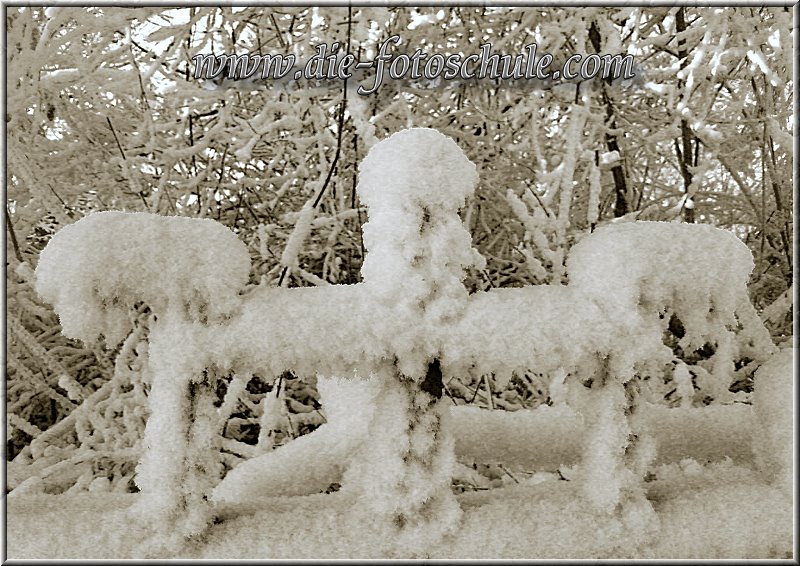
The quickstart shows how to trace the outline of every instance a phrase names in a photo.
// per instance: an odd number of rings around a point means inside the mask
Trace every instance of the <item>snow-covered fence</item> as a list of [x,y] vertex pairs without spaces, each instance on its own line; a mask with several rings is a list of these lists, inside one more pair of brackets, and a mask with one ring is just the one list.
[[218,372],[277,376],[288,370],[302,377],[320,375],[372,380],[377,390],[365,438],[345,474],[342,490],[361,494],[360,504],[386,533],[387,543],[414,552],[456,528],[461,511],[449,487],[455,454],[442,395],[443,382],[454,376],[494,374],[508,377],[530,369],[552,376],[555,385],[567,388],[589,424],[583,458],[585,495],[597,511],[611,514],[627,504],[646,504],[641,483],[654,453],[639,420],[638,377],[660,374],[674,355],[662,339],[673,314],[684,324],[681,346],[691,349],[709,342],[715,345],[711,380],[725,392],[735,353],[761,358],[774,349],[746,295],[746,282],[753,263],[748,249],[730,233],[704,226],[636,222],[602,228],[575,245],[567,263],[570,285],[491,290],[470,295],[462,283],[465,269],[484,265],[457,213],[478,182],[477,170],[452,140],[431,129],[404,130],[375,145],[360,166],[359,194],[370,212],[363,236],[368,252],[362,270],[364,283],[299,289],[244,287],[249,267],[245,246],[227,230],[212,221],[118,213],[96,213],[57,233],[43,253],[37,271],[38,290],[60,313],[65,334],[87,340],[102,335],[113,345],[128,331],[126,310],[144,301],[156,315],[150,331],[150,412],[137,482],[143,492],[139,510],[185,536],[201,533],[216,513],[210,496],[222,473],[219,457],[220,422],[228,416],[215,407]]

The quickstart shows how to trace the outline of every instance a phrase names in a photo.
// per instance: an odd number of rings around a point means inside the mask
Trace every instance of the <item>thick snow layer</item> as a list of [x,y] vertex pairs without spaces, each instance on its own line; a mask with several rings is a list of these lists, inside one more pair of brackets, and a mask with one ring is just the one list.
[[[726,462],[706,466],[688,460],[655,469],[655,480],[647,483],[647,497],[653,506],[660,528],[651,532],[639,527],[636,510],[627,515],[610,517],[589,511],[579,482],[553,479],[458,495],[464,516],[457,530],[420,556],[447,559],[534,559],[671,558],[694,559],[721,558],[740,559],[793,557],[792,502],[779,490],[765,485],[754,471]],[[309,558],[317,559],[411,557],[410,553],[389,550],[392,544],[376,528],[372,516],[355,506],[353,497],[340,492],[299,497],[261,497],[226,513],[205,535],[168,554],[155,555],[141,532],[127,521],[125,511],[140,495],[96,495],[92,494],[37,496],[8,499],[8,559],[113,559],[159,557],[226,559]]]
[[532,369],[547,374],[565,370],[585,377],[597,372],[599,359],[609,356],[610,372],[623,382],[645,363],[655,368],[671,359],[671,351],[660,342],[667,320],[657,316],[669,308],[679,316],[687,330],[682,342],[697,346],[710,339],[719,343],[712,374],[722,385],[736,350],[728,332],[741,320],[756,349],[769,349],[767,331],[750,329],[754,313],[747,299],[745,283],[753,261],[747,248],[730,233],[707,226],[641,222],[611,225],[587,236],[573,248],[568,261],[570,285],[496,290],[469,296],[461,283],[464,267],[482,265],[457,214],[478,180],[475,167],[451,139],[429,128],[403,130],[373,146],[360,168],[359,192],[369,208],[369,221],[363,231],[368,252],[363,268],[365,284],[311,289],[260,289],[250,294],[240,312],[227,324],[202,327],[192,323],[234,310],[250,264],[245,246],[230,231],[212,221],[109,212],[93,214],[57,233],[43,253],[37,272],[38,290],[60,311],[66,335],[90,339],[104,333],[112,343],[129,329],[127,307],[140,299],[161,314],[169,305],[189,315],[184,328],[176,329],[176,336],[192,335],[200,359],[245,373],[258,369],[275,376],[288,369],[303,375],[367,376],[385,360],[395,359],[400,373],[419,379],[431,358],[439,356],[445,376],[492,373],[508,379],[514,371]]
[[224,325],[204,327],[186,325],[185,332],[192,332],[197,346],[195,354],[226,369],[234,369],[241,374],[260,373],[275,377],[289,369],[301,376],[312,376],[317,373],[353,377],[355,371],[364,377],[385,358],[390,359],[393,354],[391,338],[393,331],[400,329],[403,322],[387,315],[386,309],[377,305],[364,284],[289,289],[277,288],[257,288],[243,298],[241,314]]
[[707,225],[641,221],[608,225],[585,237],[571,249],[567,262],[570,286],[593,298],[605,306],[605,310],[620,317],[629,317],[640,307],[652,313],[671,311],[683,322],[686,332],[680,344],[699,348],[706,340],[720,336],[727,328],[736,328],[736,312],[746,308],[752,309],[746,290],[747,279],[754,266],[751,251],[733,233]]
[[422,205],[446,211],[457,211],[474,189],[478,181],[477,170],[454,141],[436,130],[428,128],[410,128],[396,133],[375,145],[360,165],[359,196],[375,214],[394,214],[398,209],[416,213]]
[[471,295],[463,316],[449,331],[445,340],[442,361],[445,376],[495,374],[509,379],[512,373],[533,370],[548,375],[561,370],[583,376],[590,376],[599,370],[604,353],[616,352],[621,353],[635,352],[638,359],[655,363],[667,363],[670,352],[661,342],[661,332],[657,314],[649,328],[650,334],[631,336],[627,328],[611,318],[600,305],[572,286],[544,285],[512,289],[496,289]]
[[[735,293],[745,286],[754,263],[748,247],[731,232],[702,224],[639,221],[605,225],[586,237],[571,249],[567,262],[570,284],[578,286],[597,298],[614,301],[620,306],[633,303],[645,292],[646,298],[659,304],[670,303],[676,290],[687,290],[709,301],[714,290],[714,301],[732,312],[736,308]],[[728,291],[721,289],[723,282],[727,283]]]
[[143,301],[155,312],[164,313],[170,306],[196,319],[213,318],[226,313],[236,306],[238,293],[248,281],[250,260],[246,245],[227,228],[213,220],[162,216],[145,213],[100,212],[89,215],[57,232],[41,253],[36,271],[36,289],[41,297],[53,305],[60,318],[65,336],[91,342],[103,335],[109,347],[115,346],[130,330],[129,310],[136,302]]

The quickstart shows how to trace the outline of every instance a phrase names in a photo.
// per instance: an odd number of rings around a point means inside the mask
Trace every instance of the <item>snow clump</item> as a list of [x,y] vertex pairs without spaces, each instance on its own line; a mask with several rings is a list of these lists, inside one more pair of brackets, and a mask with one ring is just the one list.
[[52,304],[59,315],[65,336],[89,342],[96,341],[102,334],[109,348],[117,345],[131,329],[129,310],[138,302],[145,302],[154,313],[165,313],[169,307],[186,313],[195,320],[214,320],[230,312],[238,303],[238,293],[248,281],[251,260],[246,245],[229,229],[213,220],[108,211],[93,213],[58,231],[41,253],[36,272],[36,290],[43,299]]

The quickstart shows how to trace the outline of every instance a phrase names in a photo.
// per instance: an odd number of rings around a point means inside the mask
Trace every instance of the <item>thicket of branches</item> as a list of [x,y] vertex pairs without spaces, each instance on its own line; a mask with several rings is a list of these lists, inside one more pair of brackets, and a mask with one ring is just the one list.
[[[466,281],[471,289],[565,282],[564,258],[571,244],[600,223],[640,219],[704,222],[735,230],[752,249],[756,264],[749,290],[775,337],[791,334],[792,236],[792,12],[787,8],[610,7],[513,9],[465,8],[102,8],[9,8],[7,23],[7,269],[9,459],[22,452],[26,462],[17,482],[67,458],[70,447],[92,443],[106,448],[108,461],[75,458],[77,475],[101,476],[103,465],[117,466],[120,489],[127,488],[143,416],[98,440],[118,411],[140,402],[145,392],[129,374],[136,371],[137,336],[130,338],[120,353],[89,348],[62,338],[54,312],[39,300],[31,286],[31,270],[51,234],[92,211],[110,209],[213,218],[232,228],[250,246],[253,284],[300,286],[358,282],[364,251],[360,230],[367,214],[355,191],[358,164],[375,140],[409,126],[430,126],[454,138],[478,168],[481,184],[461,215],[488,267]],[[488,41],[494,52],[517,54],[533,41],[560,61],[575,53],[632,53],[638,77],[628,82],[595,80],[537,89],[491,81],[430,85],[386,81],[376,95],[359,96],[354,81],[297,85],[290,82],[254,84],[194,80],[192,57],[199,53],[293,53],[301,62],[314,54],[317,43],[333,43],[362,59],[372,59],[379,44],[397,33],[403,52],[475,54]],[[530,375],[510,405],[546,403],[546,393]],[[476,384],[453,384],[452,395],[475,400]],[[305,204],[314,206],[309,228],[298,219]],[[101,418],[91,411],[74,414],[80,404],[105,410]],[[291,236],[307,233],[300,246],[286,246]],[[306,403],[313,405],[313,394],[299,388]],[[267,387],[250,391],[257,398]]]

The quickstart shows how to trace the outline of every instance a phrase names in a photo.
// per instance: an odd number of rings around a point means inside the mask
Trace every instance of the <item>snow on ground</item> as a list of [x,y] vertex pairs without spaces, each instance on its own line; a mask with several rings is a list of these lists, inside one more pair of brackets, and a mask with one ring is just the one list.
[[[765,485],[753,471],[729,461],[705,466],[689,460],[682,463],[659,466],[655,471],[656,479],[648,484],[648,496],[660,520],[660,529],[648,535],[638,532],[635,515],[627,520],[592,514],[581,495],[579,482],[550,479],[535,484],[531,481],[492,490],[465,493],[456,497],[465,511],[458,532],[430,550],[429,558],[525,558],[529,559],[580,558],[790,558],[793,546],[792,501],[777,489]],[[236,559],[291,558],[382,558],[383,541],[375,532],[371,518],[352,505],[352,499],[341,493],[290,497],[262,498],[229,507],[220,523],[212,526],[201,542],[191,542],[173,555],[182,558]],[[8,559],[49,558],[113,559],[159,557],[148,554],[148,547],[122,513],[139,495],[71,495],[31,496],[8,500]]]
[[[793,499],[781,484],[770,486],[756,469],[750,447],[754,417],[747,404],[693,409],[652,407],[651,418],[660,423],[656,437],[662,463],[652,468],[652,480],[646,483],[647,496],[660,522],[657,531],[642,531],[635,507],[619,517],[592,512],[583,494],[581,476],[570,473],[579,453],[580,417],[568,410],[548,408],[510,413],[458,407],[451,412],[460,460],[502,461],[508,469],[563,469],[564,475],[541,471],[533,474],[514,473],[516,478],[493,490],[464,492],[456,497],[464,512],[456,533],[429,549],[429,558],[525,558],[529,559],[582,558],[790,558],[793,547]],[[341,451],[350,452],[358,437],[342,438],[344,432],[331,425],[328,433],[312,433],[259,458],[245,462],[219,494],[219,519],[202,538],[166,554],[156,553],[125,511],[142,497],[137,494],[101,494],[25,495],[8,497],[8,559],[135,559],[172,557],[222,559],[305,558],[377,558],[405,556],[387,554],[383,533],[376,530],[371,516],[347,493],[271,496],[266,493],[302,493],[304,489],[317,489],[341,473]],[[791,375],[791,348],[762,373],[762,378],[778,382],[780,373]],[[330,445],[318,464],[313,457],[319,440]],[[364,391],[348,391],[354,398],[364,398]]]

